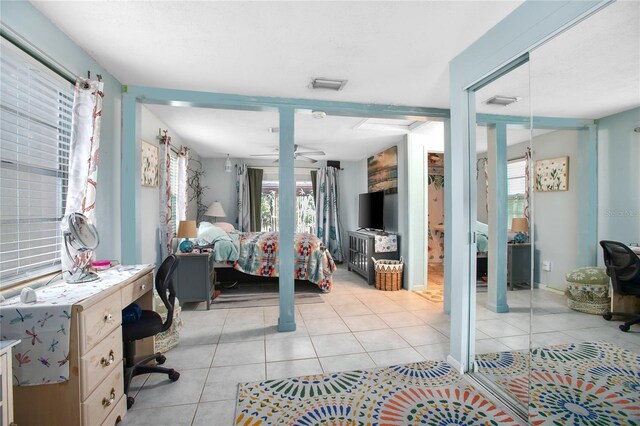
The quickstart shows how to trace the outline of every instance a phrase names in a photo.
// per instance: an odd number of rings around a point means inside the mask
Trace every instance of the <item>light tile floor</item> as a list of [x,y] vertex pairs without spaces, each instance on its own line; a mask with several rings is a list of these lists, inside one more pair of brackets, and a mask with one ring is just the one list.
[[[179,346],[168,352],[166,364],[180,371],[182,377],[176,382],[171,382],[163,375],[140,376],[135,378],[132,388],[137,401],[124,420],[123,425],[233,425],[238,383],[285,377],[369,368],[425,360],[444,360],[449,350],[449,317],[443,312],[441,303],[430,302],[418,294],[406,291],[382,292],[367,285],[364,279],[340,266],[335,275],[333,292],[322,295],[323,304],[304,304],[296,306],[297,331],[289,333],[277,333],[278,307],[205,310],[204,304],[185,306],[182,312],[183,326]],[[533,343],[539,345],[599,340],[612,342],[638,353],[640,348],[639,332],[623,333],[617,329],[618,322],[608,323],[600,317],[577,313],[567,308],[562,295],[543,290],[534,290]],[[476,348],[479,353],[526,349],[529,342],[529,313],[526,307],[532,295],[530,291],[518,290],[507,293],[511,313],[497,314],[485,308],[486,293],[477,293],[477,315]]]

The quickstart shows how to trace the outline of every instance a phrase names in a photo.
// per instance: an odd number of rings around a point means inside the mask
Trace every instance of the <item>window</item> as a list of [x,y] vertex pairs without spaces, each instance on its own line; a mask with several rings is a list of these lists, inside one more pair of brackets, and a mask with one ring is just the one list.
[[60,223],[64,214],[68,179],[68,163],[70,144],[74,86],[2,38],[2,54],[0,58],[0,237],[0,288],[22,281],[60,270],[60,252],[62,239]]
[[524,217],[524,212],[526,183],[525,172],[526,162],[524,158],[509,161],[507,167],[508,189],[507,225],[510,229],[512,217]]
[[[316,230],[315,228],[316,214],[311,181],[308,171],[296,173],[296,202],[295,206],[296,212],[296,233],[310,233],[315,234]],[[277,168],[275,171],[265,169],[263,177],[262,187],[261,208],[261,231],[278,232],[278,201],[279,185]]]

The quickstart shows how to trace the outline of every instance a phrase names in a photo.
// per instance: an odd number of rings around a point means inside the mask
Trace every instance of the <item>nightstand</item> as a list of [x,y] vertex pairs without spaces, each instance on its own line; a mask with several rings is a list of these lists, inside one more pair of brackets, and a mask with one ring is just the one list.
[[180,260],[176,272],[176,293],[177,297],[180,302],[198,302],[205,301],[208,311],[210,308],[211,299],[215,290],[215,279],[214,256],[213,252],[207,253],[176,253]]

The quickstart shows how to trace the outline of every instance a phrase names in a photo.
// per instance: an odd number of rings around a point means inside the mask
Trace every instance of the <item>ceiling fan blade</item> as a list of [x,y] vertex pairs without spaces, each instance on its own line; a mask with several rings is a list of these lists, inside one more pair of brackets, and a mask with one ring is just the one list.
[[319,161],[314,159],[313,158],[298,154],[296,154],[295,159],[302,159],[303,161],[307,161],[311,163],[315,163]]
[[327,154],[323,151],[320,150],[316,151],[308,151],[296,152],[296,154],[301,155],[325,155]]
[[277,153],[267,154],[251,154],[250,156],[260,157],[263,156],[269,156],[274,157],[272,156],[276,156],[280,155],[276,152]]

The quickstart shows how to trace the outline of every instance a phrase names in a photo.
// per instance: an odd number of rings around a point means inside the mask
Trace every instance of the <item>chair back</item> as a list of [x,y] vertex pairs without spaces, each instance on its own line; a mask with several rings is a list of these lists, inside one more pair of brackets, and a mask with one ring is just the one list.
[[640,295],[640,258],[625,244],[615,241],[603,240],[599,242],[603,249],[604,261],[606,267],[607,273],[611,278],[612,284],[615,292],[624,295]]
[[162,332],[167,330],[172,326],[174,308],[176,297],[174,282],[175,271],[180,259],[175,254],[171,254],[163,261],[156,274],[155,285],[156,290],[167,310],[167,317],[163,325]]

